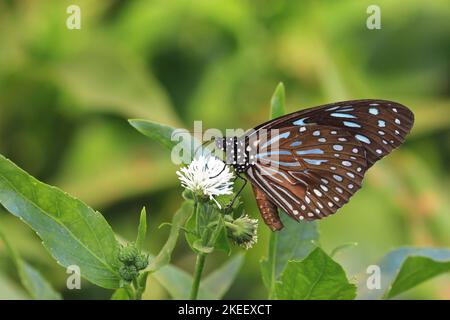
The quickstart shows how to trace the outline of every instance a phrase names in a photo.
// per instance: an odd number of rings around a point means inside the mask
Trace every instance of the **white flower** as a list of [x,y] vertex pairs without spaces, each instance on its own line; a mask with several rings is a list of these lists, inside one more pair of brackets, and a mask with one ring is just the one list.
[[201,155],[196,158],[186,167],[181,168],[180,170],[176,172],[183,187],[190,190],[196,194],[203,196],[207,196],[217,204],[220,209],[220,204],[213,198],[215,196],[232,194],[233,190],[233,174],[228,166],[217,157],[209,155]]

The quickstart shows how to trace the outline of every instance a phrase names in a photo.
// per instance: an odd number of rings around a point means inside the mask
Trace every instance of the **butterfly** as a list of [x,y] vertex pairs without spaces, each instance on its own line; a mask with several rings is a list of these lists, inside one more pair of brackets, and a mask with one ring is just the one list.
[[264,221],[273,232],[284,228],[278,214],[278,207],[296,221],[321,219],[334,213],[349,201],[350,197],[360,188],[365,174],[372,165],[403,143],[414,122],[414,115],[407,107],[392,101],[367,99],[338,102],[302,110],[288,114],[264,123],[247,132],[242,136],[215,138],[215,146],[226,154],[226,163],[233,166],[237,176],[245,180],[244,187],[248,179],[252,186],[258,207]]

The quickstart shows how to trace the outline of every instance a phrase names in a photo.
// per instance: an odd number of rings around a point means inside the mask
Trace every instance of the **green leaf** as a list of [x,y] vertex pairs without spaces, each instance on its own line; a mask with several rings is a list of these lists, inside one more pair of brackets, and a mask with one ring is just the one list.
[[224,252],[229,255],[231,252],[231,247],[227,232],[227,230],[225,227],[220,229],[219,234],[217,238],[217,240],[215,244],[215,248],[216,250]]
[[125,288],[119,288],[118,290],[117,288],[111,297],[111,300],[132,300],[132,298],[129,293],[129,291]]
[[60,300],[63,298],[42,275],[39,271],[29,264],[23,260],[23,275],[21,275],[22,283],[27,282],[26,286],[27,290],[34,299],[41,300]]
[[423,282],[436,276],[450,271],[450,258],[445,262],[436,261],[428,257],[412,256],[407,258],[403,264],[401,269],[393,283],[391,288],[387,294],[387,298],[391,298],[414,287]]
[[88,50],[82,49],[75,54],[69,54],[62,59],[54,62],[50,68],[50,75],[55,83],[77,103],[69,103],[70,107],[79,106],[89,112],[114,112],[124,117],[142,117],[174,124],[179,121],[167,95],[157,79],[153,77],[151,73],[145,71],[145,63],[140,57],[135,55],[131,57],[120,49],[110,50],[108,46],[95,44],[95,46],[88,45]]
[[169,294],[172,298],[177,300],[188,299],[189,297],[191,286],[193,281],[191,275],[185,271],[170,264],[162,267],[152,274],[153,277],[167,290]]
[[17,251],[13,247],[7,239],[3,231],[0,228],[0,238],[3,241],[7,251],[15,266],[22,284],[28,292],[33,299],[44,300],[59,300],[63,297],[56,291],[53,288],[41,274],[29,264],[22,260]]
[[329,257],[322,249],[317,248],[302,261],[289,261],[287,265],[275,287],[277,299],[298,300],[347,300],[354,299],[356,295],[356,285],[349,283],[343,268]]
[[280,82],[277,87],[271,99],[271,117],[272,119],[277,118],[284,115],[286,113],[285,106],[285,89],[284,84]]
[[359,244],[355,242],[347,242],[349,243],[344,243],[334,248],[330,254],[330,257],[333,257],[338,253],[346,249],[357,246]]
[[[201,282],[199,292],[199,296],[201,299],[212,300],[217,300],[222,298],[226,293],[230,287],[237,275],[243,262],[244,254],[239,254],[229,259],[220,267],[205,277]],[[166,265],[151,275],[169,292],[169,293],[172,298],[177,300],[188,299],[192,284],[192,276],[183,270],[171,265]]]
[[5,275],[0,271],[0,300],[25,300],[29,299],[29,296],[11,279]]
[[176,129],[172,127],[162,124],[146,120],[140,119],[130,119],[129,122],[133,127],[141,133],[148,137],[157,142],[171,151],[174,147],[178,146],[182,150],[190,152],[189,159],[193,157],[192,156],[197,150],[201,145],[187,130],[183,129]]
[[136,246],[139,251],[143,249],[145,241],[145,239],[147,231],[147,227],[146,210],[144,206],[141,211],[140,218],[140,220],[138,228],[138,233],[136,241]]
[[153,260],[152,258],[148,267],[146,271],[153,272],[157,270],[170,262],[172,252],[176,244],[179,234],[181,228],[184,224],[187,219],[192,212],[193,205],[191,201],[185,201],[180,208],[175,214],[172,221],[170,234],[168,239],[163,247],[157,256]]
[[211,253],[214,251],[214,247],[211,247],[203,245],[203,240],[201,239],[197,239],[192,245],[192,246],[195,251],[195,252],[207,254]]
[[186,240],[190,246],[195,252],[210,253],[215,249],[223,251],[227,251],[227,244],[222,237],[227,235],[223,233],[226,232],[223,219],[222,214],[216,207],[208,202],[205,203],[201,202],[197,204],[197,208],[189,218],[186,224],[187,231],[185,235],[186,236]]
[[365,272],[360,276],[359,283],[362,283],[359,287],[358,298],[363,299],[371,299],[392,298],[418,285],[431,278],[443,273],[450,271],[450,249],[432,248],[417,248],[406,247],[396,249],[386,254],[378,264],[381,272],[380,276],[381,284],[380,289],[375,289],[369,290],[366,284],[369,276],[372,275]]
[[[201,299],[220,299],[224,296],[231,286],[235,279],[241,267],[244,260],[244,254],[236,254],[233,258],[229,259],[219,268],[210,273],[210,274],[201,281],[199,297]],[[208,292],[212,294],[209,297],[204,295]]]
[[118,273],[118,244],[111,228],[102,215],[89,207],[79,200],[72,197],[58,189],[40,182],[0,155],[0,202],[6,209],[29,225],[39,236],[43,241],[44,245],[58,262],[65,267],[76,265],[80,267],[82,276],[91,282],[101,287],[113,289],[118,288],[120,283],[120,277]]
[[271,293],[273,289],[275,282],[290,260],[300,260],[304,258],[316,247],[319,236],[316,222],[299,222],[295,221],[289,217],[285,213],[281,212],[280,218],[285,227],[282,230],[272,233],[269,245],[269,253],[268,257],[261,260],[261,269],[264,283]]

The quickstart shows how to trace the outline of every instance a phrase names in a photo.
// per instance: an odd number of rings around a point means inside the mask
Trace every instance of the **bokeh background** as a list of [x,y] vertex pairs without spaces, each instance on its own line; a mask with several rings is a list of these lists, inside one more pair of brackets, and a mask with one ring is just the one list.
[[[416,123],[404,146],[375,165],[368,173],[362,190],[337,214],[320,222],[321,244],[328,251],[346,242],[357,242],[358,246],[342,252],[336,257],[351,277],[377,261],[390,249],[403,245],[414,246],[450,247],[449,163],[450,159],[450,7],[447,0],[426,1],[331,1],[180,0],[122,1],[66,0],[62,1],[0,0],[0,152],[42,181],[62,188],[102,212],[118,234],[130,239],[135,237],[140,208],[145,204],[150,211],[149,249],[155,254],[167,238],[168,228],[158,229],[160,223],[169,221],[181,202],[181,191],[169,153],[134,130],[127,122],[127,118],[145,118],[192,130],[193,120],[202,120],[205,128],[250,128],[268,119],[270,98],[279,80],[286,85],[288,111],[345,99],[380,98],[398,101],[410,107],[416,115]],[[0,222],[23,257],[35,265],[67,299],[108,299],[111,293],[83,281],[81,291],[65,290],[66,271],[56,264],[42,246],[36,235],[16,218],[0,209]],[[259,259],[266,254],[269,230],[261,224],[259,243],[248,252],[244,265],[226,298],[247,299],[266,298],[259,271]],[[25,297],[16,275],[0,243],[0,298]],[[399,298],[450,299],[450,276],[443,275],[418,287]],[[194,257],[181,236],[172,262],[191,273],[194,265]],[[71,3],[81,6],[82,21],[81,30],[68,30],[66,9]],[[382,30],[366,29],[367,8],[372,3],[381,7]],[[251,216],[259,216],[249,187],[244,194],[245,207]],[[146,298],[159,299],[169,296],[154,280]],[[227,258],[218,252],[208,259],[206,273],[216,267]]]

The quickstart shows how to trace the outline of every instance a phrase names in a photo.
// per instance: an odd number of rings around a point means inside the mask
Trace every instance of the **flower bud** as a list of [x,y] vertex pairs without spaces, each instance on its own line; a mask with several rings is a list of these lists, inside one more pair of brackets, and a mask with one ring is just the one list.
[[123,280],[124,279],[126,281],[131,281],[135,279],[138,275],[139,274],[137,268],[133,265],[122,265],[119,269],[119,273]]
[[227,228],[228,237],[237,244],[247,249],[251,248],[257,241],[257,232],[258,220],[252,219],[246,215],[245,215],[233,220],[230,216],[226,216],[225,219],[226,220],[225,224]]
[[141,270],[145,269],[148,265],[148,256],[144,254],[141,254],[137,256],[135,260],[134,265],[137,269],[137,270]]
[[137,249],[134,245],[127,245],[126,247],[122,247],[119,253],[119,257],[118,255],[119,260],[125,264],[129,265],[133,264],[135,260],[139,253]]

